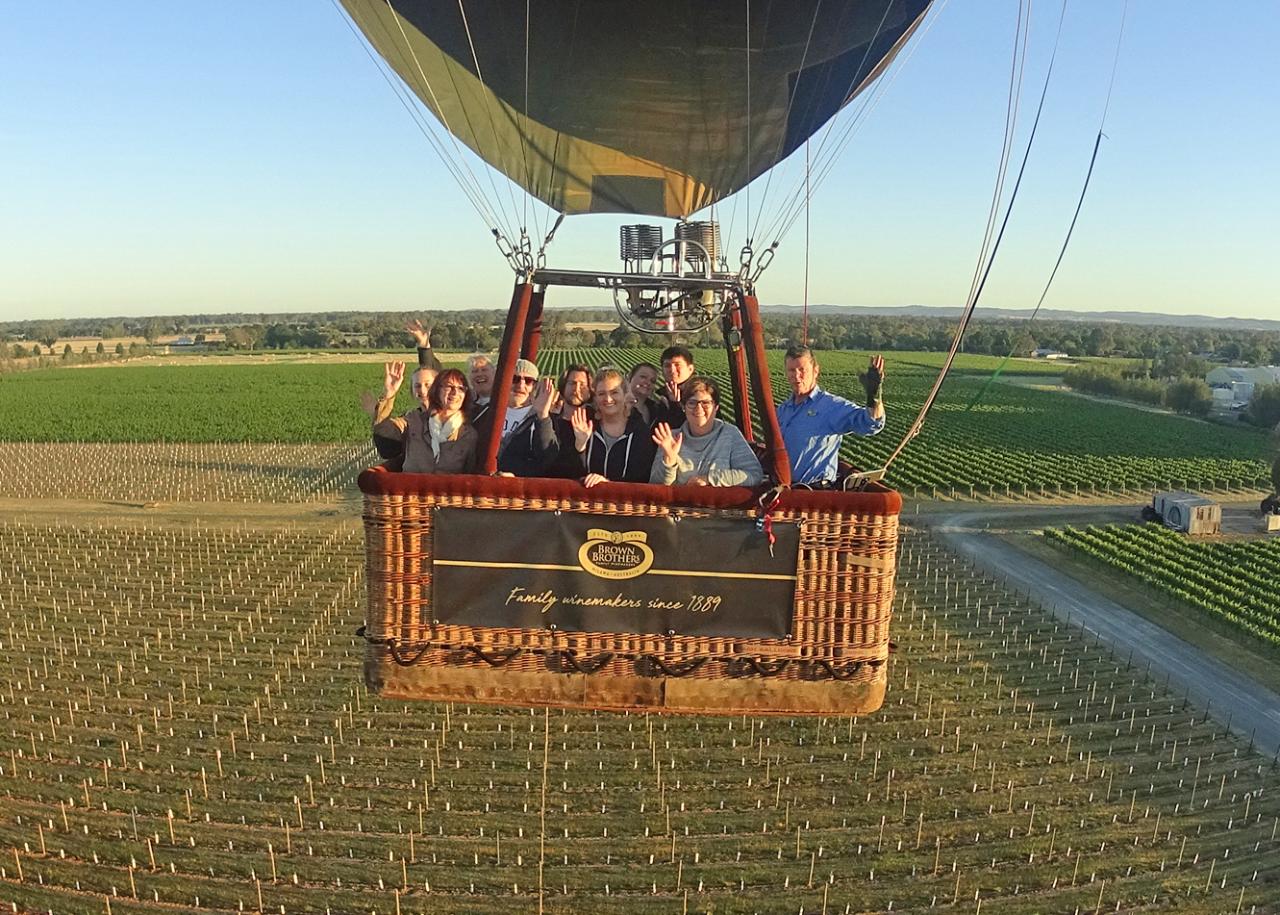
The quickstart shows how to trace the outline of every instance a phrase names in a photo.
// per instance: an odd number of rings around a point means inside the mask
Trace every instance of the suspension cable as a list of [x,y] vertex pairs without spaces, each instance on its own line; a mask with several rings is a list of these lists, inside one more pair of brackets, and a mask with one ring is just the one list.
[[[384,0],[397,27],[405,48],[408,52],[418,73],[432,100],[433,108],[449,135],[459,159],[474,179],[474,173],[466,161],[462,147],[445,114],[444,109],[406,33],[402,19],[390,0]],[[507,221],[507,214],[501,203],[491,170],[486,169],[486,176],[494,193],[494,199],[485,198],[491,210],[496,215],[492,227],[508,236],[512,235],[511,226]],[[463,118],[467,123],[468,131],[474,136],[476,132],[465,107],[461,107]],[[458,88],[450,70],[448,71],[456,94]],[[479,188],[479,178],[474,180]]]
[[801,345],[807,347],[809,343],[808,325],[809,309],[809,279],[810,257],[810,207],[809,184],[810,151],[808,138],[805,142],[805,225],[804,240],[803,307]]
[[[331,0],[333,6],[356,40],[420,131],[486,227],[491,230],[498,226],[499,221],[481,189],[477,178],[461,156],[456,160],[450,156],[448,149],[437,135],[430,122],[423,118],[418,107],[410,100],[408,91],[404,84],[390,73],[387,62],[374,53],[351,18],[345,13],[337,0]],[[446,121],[441,113],[441,122]]]
[[[801,82],[800,76],[804,71],[819,13],[823,0],[815,0],[812,15],[799,65],[796,70],[796,75],[781,122],[782,126],[773,158],[776,160],[781,151],[786,140],[786,126],[789,122],[790,116]],[[760,218],[765,210],[775,169],[770,168],[768,172],[764,189],[760,197],[755,221],[752,226],[750,235],[754,237],[759,226]],[[888,6],[886,3],[886,16]],[[864,54],[863,64],[866,58]]]
[[[749,223],[751,211],[750,188],[751,183],[749,179],[752,168],[752,122],[751,71],[751,0],[745,0],[745,39],[744,43],[745,59],[746,119],[745,149],[746,153],[746,175],[748,179],[745,189],[746,219]],[[752,234],[748,231],[744,253],[752,245]]]
[[[814,192],[834,169],[836,162],[852,140],[853,136],[877,106],[906,67],[947,4],[947,0],[940,0],[931,7],[922,26],[902,55],[896,58],[889,72],[880,77],[871,91],[860,96],[851,116],[844,117],[841,132],[831,147],[827,148],[831,135],[842,112],[838,112],[828,124],[813,156],[812,175],[810,193]],[[771,223],[765,237],[773,237],[775,248],[788,235],[803,212],[804,180],[799,178]]]
[[[484,102],[484,107],[493,140],[495,156],[500,152],[501,146],[493,114],[493,102],[484,78],[465,9],[465,0],[458,0],[459,13],[463,24],[477,77],[483,90],[480,95]],[[515,199],[513,188],[514,181],[503,171],[508,195],[512,207],[513,215],[519,215],[520,208]],[[521,225],[521,238],[527,237],[527,225]],[[524,141],[524,134],[521,130],[522,146]],[[493,168],[489,170],[491,180]]]

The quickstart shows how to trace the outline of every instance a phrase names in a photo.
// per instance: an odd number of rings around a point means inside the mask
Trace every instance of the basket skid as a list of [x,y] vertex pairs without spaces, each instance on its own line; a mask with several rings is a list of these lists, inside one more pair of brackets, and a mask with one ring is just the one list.
[[399,666],[384,652],[369,652],[364,668],[366,686],[381,698],[444,701],[509,706],[567,708],[612,711],[644,711],[714,715],[854,715],[871,713],[882,705],[886,688],[885,664],[873,679],[804,681],[754,677],[729,679],[650,677],[615,674],[585,674],[542,671],[463,668],[423,664]]

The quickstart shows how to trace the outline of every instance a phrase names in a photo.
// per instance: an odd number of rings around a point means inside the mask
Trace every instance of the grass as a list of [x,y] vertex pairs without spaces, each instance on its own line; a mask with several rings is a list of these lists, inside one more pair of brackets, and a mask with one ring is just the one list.
[[[1255,429],[1209,428],[1200,422],[1006,384],[984,385],[998,359],[967,355],[960,360],[922,430],[891,469],[890,481],[911,495],[998,498],[1029,496],[1071,497],[1165,487],[1252,488],[1269,478],[1269,445]],[[293,364],[147,364],[85,369],[55,369],[14,375],[0,390],[0,439],[11,442],[355,443],[368,441],[367,419],[358,407],[360,393],[382,387],[377,364],[302,362]],[[936,375],[940,354],[893,353],[887,370],[888,425],[874,438],[847,437],[841,453],[856,466],[880,467],[905,434]],[[584,349],[546,353],[540,360],[544,371],[554,373],[571,363],[633,365],[642,359],[657,360],[657,349]],[[862,393],[856,374],[866,368],[866,353],[824,352],[822,383],[834,392],[857,399]],[[728,368],[723,351],[699,351],[698,368],[724,378]],[[786,396],[779,351],[769,353],[777,396]],[[407,385],[400,393],[400,410],[411,407]]]

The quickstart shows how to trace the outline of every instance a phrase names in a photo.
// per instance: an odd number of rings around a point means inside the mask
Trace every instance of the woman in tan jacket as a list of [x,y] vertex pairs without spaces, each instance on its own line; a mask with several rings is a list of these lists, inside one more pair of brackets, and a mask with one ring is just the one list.
[[[373,424],[374,439],[394,440],[402,443],[404,458],[403,471],[413,473],[475,473],[477,464],[478,433],[467,419],[472,397],[464,375],[458,369],[448,369],[440,373],[431,385],[422,405],[397,418],[389,417]],[[384,398],[393,401],[403,375],[403,367],[397,374],[388,370]]]

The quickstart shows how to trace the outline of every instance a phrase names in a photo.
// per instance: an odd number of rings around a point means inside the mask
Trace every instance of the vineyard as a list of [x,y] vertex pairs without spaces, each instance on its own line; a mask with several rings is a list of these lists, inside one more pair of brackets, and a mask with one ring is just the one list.
[[1280,781],[1272,762],[1113,651],[970,570],[919,532],[904,538],[889,699],[874,717],[817,719],[694,718],[552,712],[376,701],[360,687],[363,556],[359,525],[95,523],[0,521],[0,641],[8,659],[0,686],[0,792],[0,899],[19,911],[145,913],[184,911],[285,913],[547,912],[947,912],[998,915],[1127,911],[1192,913],[1273,912],[1280,893]]
[[[922,432],[892,468],[889,480],[909,495],[928,497],[1034,498],[1148,491],[1153,488],[1248,489],[1263,486],[1269,475],[1266,437],[1250,429],[1221,426],[1007,384],[985,385],[998,360],[975,355],[960,360]],[[8,379],[0,394],[0,436],[11,442],[359,443],[367,440],[367,420],[358,407],[359,392],[381,388],[381,373],[377,364],[349,364],[128,366],[34,372]],[[844,456],[859,467],[880,466],[907,430],[937,372],[940,354],[894,353],[889,359],[886,388],[888,426],[877,438],[845,440]],[[658,349],[585,349],[547,353],[539,360],[544,372],[555,373],[574,362],[631,366],[640,360],[657,361]],[[866,367],[865,353],[822,353],[824,387],[844,395],[860,397],[857,373]],[[699,351],[698,368],[725,380],[728,366],[723,351]],[[769,354],[778,396],[786,396],[780,351]],[[31,410],[31,403],[76,405],[74,411]],[[410,407],[407,390],[401,391],[401,407]]]
[[128,503],[163,502],[310,502],[327,500],[350,489],[358,472],[377,459],[372,447],[366,442],[338,444],[154,443],[42,443],[0,442],[0,498],[86,500]]
[[1277,584],[1280,580],[1280,539],[1197,541],[1159,525],[1110,525],[1045,531],[1048,539],[1090,559],[1131,575],[1157,591],[1235,629],[1244,632],[1273,647],[1280,646],[1280,600],[1277,596]]

